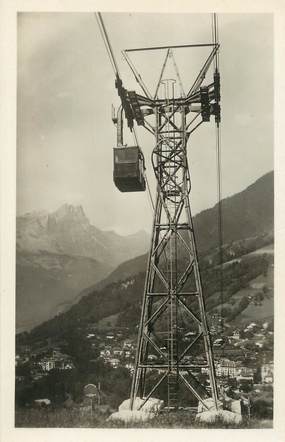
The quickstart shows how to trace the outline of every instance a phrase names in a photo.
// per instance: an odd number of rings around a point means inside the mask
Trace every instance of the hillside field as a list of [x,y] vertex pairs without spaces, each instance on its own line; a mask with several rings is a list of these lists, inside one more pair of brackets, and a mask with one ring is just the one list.
[[16,410],[15,417],[15,426],[29,428],[45,428],[49,427],[60,428],[135,428],[145,428],[184,429],[188,428],[195,429],[215,428],[234,429],[249,429],[272,428],[274,422],[270,419],[257,419],[245,420],[239,425],[231,425],[218,421],[212,424],[203,424],[195,421],[195,417],[188,412],[183,411],[176,413],[163,413],[151,420],[140,424],[136,423],[126,425],[122,422],[118,421],[110,421],[102,414],[94,412],[92,418],[90,411],[79,412],[78,409],[73,410],[61,409],[50,410],[44,409],[22,409]]

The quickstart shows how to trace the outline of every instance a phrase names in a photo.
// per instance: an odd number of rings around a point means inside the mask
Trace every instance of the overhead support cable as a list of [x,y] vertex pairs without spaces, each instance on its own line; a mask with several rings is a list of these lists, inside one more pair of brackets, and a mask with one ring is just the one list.
[[172,50],[173,49],[170,49],[170,53],[169,55],[172,59],[174,67],[178,80],[180,87],[182,97],[185,98],[185,94],[182,82],[180,75],[175,59],[174,54]]
[[[146,170],[145,165],[143,171],[143,172],[147,187],[147,190],[149,198],[152,214],[155,209],[154,199],[153,198],[149,184],[146,172]],[[138,147],[139,145],[139,144],[136,132],[135,127],[133,127],[132,132],[134,137],[135,143]]]
[[148,180],[146,173],[146,171],[144,171],[144,175],[147,186],[148,193],[151,205],[152,211],[156,210],[155,209],[154,201],[152,196]]
[[205,77],[210,66],[219,48],[219,44],[213,44],[214,48],[207,59],[199,73],[196,79],[188,93],[187,96],[188,97],[197,91],[205,78]]
[[[223,269],[223,222],[222,199],[222,181],[221,176],[222,172],[221,147],[221,132],[219,123],[217,123],[216,130],[216,151],[217,173],[217,188],[218,210],[218,241],[219,253],[220,275],[220,281],[221,301],[222,306],[224,302],[224,298]],[[222,335],[224,332],[224,321],[221,315],[221,321]]]
[[[214,44],[218,44],[219,40],[218,29],[218,18],[216,13],[213,13],[212,16],[212,34],[213,42]],[[214,69],[217,71],[219,67],[219,56],[218,52],[216,53],[214,64]]]
[[198,44],[178,45],[173,45],[163,46],[151,47],[133,48],[129,49],[125,49],[126,52],[145,51],[157,50],[173,48],[173,49],[178,48],[187,48],[206,47],[210,47],[214,46],[214,44],[208,43],[204,44]]
[[[221,312],[224,301],[224,294],[223,271],[223,262],[224,258],[223,253],[223,222],[222,199],[222,169],[221,146],[221,129],[219,120],[216,120],[216,149],[217,187],[217,191],[218,211],[217,215],[218,221],[218,246],[219,254],[220,276],[220,285],[221,307]],[[213,43],[219,45],[218,23],[217,14],[213,13],[212,16],[212,33]],[[214,59],[214,75],[219,73],[219,56],[217,52]],[[224,319],[221,313],[221,332],[222,336],[224,335]]]
[[135,128],[134,126],[131,131],[133,134],[135,142],[136,145],[139,146],[138,140]]
[[94,13],[94,14],[97,20],[100,32],[106,48],[112,67],[116,76],[120,78],[120,74],[119,70],[113,51],[104,23],[100,12]]
[[188,129],[195,120],[201,115],[201,111],[199,111],[190,121],[187,125],[186,128],[187,131]]
[[168,48],[164,62],[161,70],[159,78],[156,89],[154,97],[155,100],[157,97],[158,92],[160,84],[161,84],[161,81],[165,68],[169,55],[170,48]]
[[134,65],[126,53],[126,51],[121,51],[123,56],[125,60],[128,64],[130,68],[133,73],[136,80],[145,94],[149,99],[152,99],[152,97],[143,81],[141,76],[137,71]]

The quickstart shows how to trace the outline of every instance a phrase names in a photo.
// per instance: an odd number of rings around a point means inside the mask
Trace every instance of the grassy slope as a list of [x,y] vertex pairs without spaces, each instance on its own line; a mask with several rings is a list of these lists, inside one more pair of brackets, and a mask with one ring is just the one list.
[[[261,288],[255,288],[255,284],[266,285],[269,290],[260,304],[258,305],[252,301],[238,316],[234,321],[235,322],[243,323],[253,321],[271,318],[274,314],[274,271],[273,267],[269,264],[267,275],[262,274],[250,281],[247,287],[241,289],[232,295],[228,301],[222,304],[223,306],[233,310],[243,297],[250,297],[253,299],[258,292],[262,292]],[[273,243],[245,255],[241,259],[251,256],[264,254],[273,255],[274,245]],[[220,292],[211,295],[211,299],[220,299]],[[227,266],[235,261],[240,261],[240,257],[239,259],[226,262],[223,266]],[[216,308],[207,310],[209,313]]]
[[231,425],[218,421],[211,424],[204,424],[196,422],[194,416],[188,412],[168,413],[164,413],[159,415],[150,421],[142,423],[125,424],[119,421],[108,421],[106,417],[94,411],[92,418],[89,410],[80,411],[76,408],[71,410],[65,409],[52,410],[42,409],[25,409],[17,410],[15,416],[15,427],[21,427],[40,428],[44,427],[67,428],[158,428],[194,428],[198,429],[207,428],[272,428],[273,423],[271,419],[262,420],[252,419],[248,422],[244,421],[238,425]]
[[[253,283],[265,283],[270,290],[267,298],[262,301],[261,305],[255,305],[252,302],[238,317],[238,321],[246,322],[268,318],[273,316],[274,305],[273,294],[273,270],[271,267],[268,272],[267,276],[261,275],[251,280],[248,287],[240,290],[231,296],[232,303],[224,303],[223,305],[229,308],[234,308],[244,296],[253,296],[261,290],[250,287]],[[115,314],[104,318],[98,322],[98,327],[101,329],[108,329],[116,326],[119,314]],[[250,253],[243,256],[244,259],[248,256],[257,255],[264,253],[270,253],[273,249],[273,243],[267,246]],[[211,299],[215,299],[220,300],[220,293],[216,292],[215,294],[211,295]],[[229,264],[233,262],[233,260],[226,263]],[[212,308],[207,311],[210,313]]]

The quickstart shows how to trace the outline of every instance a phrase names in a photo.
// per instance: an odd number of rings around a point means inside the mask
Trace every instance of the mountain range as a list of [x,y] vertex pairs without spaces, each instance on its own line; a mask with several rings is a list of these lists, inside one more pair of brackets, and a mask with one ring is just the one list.
[[17,250],[35,253],[46,252],[71,256],[80,256],[94,259],[109,266],[114,267],[127,259],[132,258],[146,251],[148,235],[145,231],[141,231],[135,234],[124,236],[119,235],[112,231],[103,231],[92,225],[85,214],[82,206],[75,206],[68,204],[64,204],[56,211],[50,214],[46,212],[32,212],[17,218]]
[[[274,212],[273,208],[274,194],[274,174],[269,172],[243,191],[222,201],[223,213],[223,236],[224,262],[231,263],[234,257],[235,266],[229,266],[225,272],[228,288],[227,296],[232,302],[226,306],[230,315],[232,306],[234,312],[239,311],[239,304],[244,296],[254,298],[256,294],[254,289],[250,290],[250,284],[254,285],[257,278],[259,284],[263,274],[272,268]],[[139,314],[139,306],[142,294],[147,255],[145,254],[122,263],[104,278],[79,293],[73,306],[63,313],[36,328],[37,332],[45,336],[52,332],[56,334],[59,326],[62,330],[66,326],[78,321],[87,322],[91,320],[97,322],[114,315],[124,321],[128,317],[134,324]],[[193,217],[202,269],[205,263],[213,262],[213,258],[217,252],[218,238],[217,217],[218,207],[216,206]],[[210,270],[204,272],[204,277],[206,292],[206,303],[212,308],[216,308],[220,302],[215,291],[217,282],[215,278],[219,277],[219,272]],[[271,294],[266,301],[265,314],[259,308],[259,316],[267,316],[272,314],[273,299]],[[270,276],[261,281],[268,286],[270,291],[273,291],[272,270]],[[251,315],[256,315],[256,309],[250,306]],[[249,290],[251,295],[245,295],[243,290]],[[240,287],[240,280],[248,289]]]
[[140,255],[146,251],[148,242],[148,234],[143,231],[127,236],[122,236],[110,231],[102,231],[90,223],[81,206],[74,206],[65,204],[53,213],[41,212],[32,212],[17,218],[17,227],[16,284],[16,322],[18,331],[29,329],[60,312],[66,308],[82,290],[106,277],[116,266],[127,259]]

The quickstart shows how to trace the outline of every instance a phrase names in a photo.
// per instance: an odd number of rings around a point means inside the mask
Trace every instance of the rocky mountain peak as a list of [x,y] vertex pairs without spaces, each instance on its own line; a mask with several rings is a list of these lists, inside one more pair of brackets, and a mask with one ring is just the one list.
[[76,232],[84,231],[84,232],[90,228],[90,224],[88,219],[81,205],[77,206],[74,206],[70,204],[64,204],[58,209],[54,212],[48,215],[47,227],[47,231],[51,233],[57,230],[63,231],[64,235],[68,234],[72,234],[72,231],[76,230]]
[[81,220],[82,221],[90,223],[81,205],[77,205],[77,206],[71,204],[65,203],[56,210],[56,211],[49,215],[52,218],[58,221],[65,219],[73,219],[77,221],[77,222]]
[[83,256],[94,259],[112,266],[116,266],[128,258],[138,256],[146,252],[148,242],[142,232],[131,236],[123,237],[114,232],[102,231],[91,224],[84,211],[82,206],[65,203],[55,211],[51,213],[39,216],[35,213],[18,217],[17,222],[17,249],[21,250],[37,252],[47,251],[51,253],[58,253],[73,256]]

